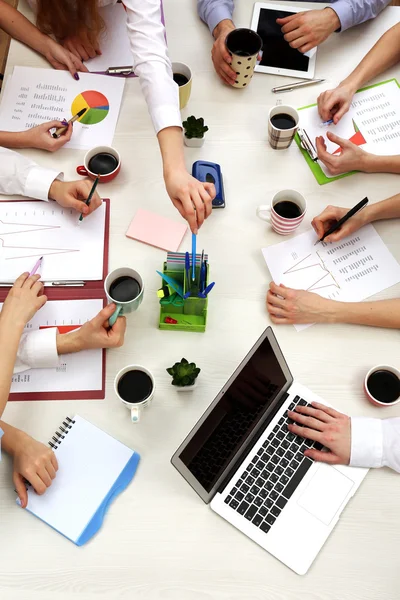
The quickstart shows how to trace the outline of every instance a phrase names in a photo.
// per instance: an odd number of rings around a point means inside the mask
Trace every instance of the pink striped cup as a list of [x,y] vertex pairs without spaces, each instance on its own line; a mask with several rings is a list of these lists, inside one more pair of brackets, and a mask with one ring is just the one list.
[[[282,235],[289,235],[295,231],[302,221],[305,215],[307,206],[305,198],[298,192],[294,190],[283,190],[275,194],[270,205],[262,205],[257,208],[256,213],[259,218],[270,223],[275,232]],[[280,216],[274,209],[275,205],[283,201],[288,201],[297,204],[301,211],[301,215],[295,218],[288,218]]]

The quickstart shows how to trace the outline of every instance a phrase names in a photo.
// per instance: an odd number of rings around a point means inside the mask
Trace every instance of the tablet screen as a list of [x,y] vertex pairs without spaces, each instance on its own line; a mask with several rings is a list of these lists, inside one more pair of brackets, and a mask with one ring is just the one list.
[[276,19],[289,16],[295,13],[285,11],[261,8],[260,11],[257,32],[263,40],[263,53],[262,60],[260,64],[262,66],[299,71],[308,72],[309,58],[296,49],[290,47],[289,43],[285,40],[281,31],[281,27],[276,23]]

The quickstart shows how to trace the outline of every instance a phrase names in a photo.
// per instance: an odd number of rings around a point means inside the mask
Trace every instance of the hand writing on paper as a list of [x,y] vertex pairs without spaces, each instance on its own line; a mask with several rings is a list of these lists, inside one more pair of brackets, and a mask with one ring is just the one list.
[[27,506],[28,498],[24,480],[25,479],[31,484],[37,494],[42,495],[50,487],[58,469],[58,465],[56,457],[53,451],[47,446],[37,441],[22,431],[16,431],[17,439],[13,448],[13,481],[23,509]]
[[267,309],[274,324],[304,324],[322,322],[331,322],[335,313],[335,309],[337,302],[322,297],[314,293],[303,290],[297,290],[288,288],[282,284],[278,285],[271,281],[269,290],[266,297]]
[[288,428],[290,432],[301,437],[319,442],[329,450],[328,452],[315,449],[309,449],[304,452],[305,455],[314,460],[330,464],[349,464],[351,447],[351,421],[349,417],[333,409],[319,403],[313,402],[311,407],[303,406],[297,406],[295,411],[288,411],[288,417],[297,423],[289,424]]
[[46,40],[46,45],[44,49],[43,54],[48,61],[55,69],[62,70],[68,70],[75,79],[80,79],[76,71],[88,72],[87,68],[77,56],[53,40],[48,36]]
[[211,183],[203,183],[194,178],[187,172],[186,168],[182,167],[174,170],[164,176],[167,191],[174,205],[183,217],[188,221],[190,228],[193,233],[197,233],[206,218],[209,217],[212,211],[212,201],[216,194],[215,186]]
[[63,46],[73,54],[80,60],[84,61],[94,57],[102,54],[99,44],[98,40],[94,41],[91,41],[86,31],[82,30],[78,34],[74,36],[66,37],[62,42]]
[[214,28],[213,35],[215,41],[212,48],[211,55],[215,70],[221,80],[229,85],[234,85],[236,78],[236,73],[231,67],[231,57],[228,51],[227,52],[225,41],[227,36],[231,30],[236,29],[232,21],[228,19],[224,19]]
[[349,109],[354,95],[356,91],[356,88],[350,84],[343,83],[333,90],[328,90],[320,94],[317,100],[318,107],[318,111],[322,120],[325,121],[333,120],[334,124],[337,124],[343,116]]
[[372,155],[362,150],[359,146],[328,131],[327,138],[332,142],[339,145],[341,149],[341,153],[336,155],[328,153],[324,138],[320,136],[316,138],[316,146],[318,158],[327,168],[331,175],[337,175],[355,170],[364,171],[368,170],[368,162]]
[[75,352],[88,349],[103,348],[114,348],[123,346],[126,327],[126,321],[125,317],[119,317],[111,329],[108,327],[108,320],[115,310],[116,306],[112,303],[107,306],[92,319],[84,324],[80,329],[67,334],[57,334],[57,350],[59,355]]
[[86,205],[85,202],[89,195],[93,184],[90,180],[86,179],[87,180],[81,180],[69,182],[63,182],[58,180],[54,180],[50,187],[49,194],[49,199],[53,199],[61,206],[65,208],[72,208],[85,216],[89,215],[94,211],[102,204],[102,201],[96,190],[94,193],[89,206]]
[[15,326],[23,329],[36,313],[46,303],[47,298],[43,293],[43,283],[39,280],[41,276],[37,274],[30,277],[28,271],[19,276],[10,290],[4,302],[2,310],[0,314],[0,319],[14,324]]
[[[311,223],[319,239],[323,237],[324,233],[334,225],[348,212],[347,208],[327,206],[322,213],[314,218]],[[349,218],[337,231],[326,237],[324,241],[329,242],[337,242],[354,233],[363,226],[368,223],[368,210],[366,208]]]
[[50,122],[44,123],[25,131],[20,134],[23,139],[23,145],[20,147],[29,148],[33,148],[45,150],[53,153],[66,144],[71,138],[73,129],[72,128],[72,124],[69,124],[67,131],[57,139],[53,138],[50,132],[51,128],[59,128],[65,126],[65,123],[55,120]]
[[284,39],[288,42],[291,47],[297,49],[302,53],[307,52],[320,44],[328,38],[330,34],[340,28],[340,21],[335,11],[330,7],[325,9],[319,9],[296,13],[285,18],[277,19],[278,25],[282,26],[281,30],[284,35]]

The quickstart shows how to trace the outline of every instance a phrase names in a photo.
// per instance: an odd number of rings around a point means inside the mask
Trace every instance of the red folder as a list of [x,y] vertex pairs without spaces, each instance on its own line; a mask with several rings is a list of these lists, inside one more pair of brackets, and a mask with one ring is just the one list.
[[[86,281],[84,287],[70,287],[66,286],[54,287],[45,286],[45,293],[48,299],[53,301],[62,300],[103,299],[103,307],[106,303],[106,296],[104,290],[104,281],[108,272],[109,246],[110,199],[102,199],[106,206],[105,217],[104,245],[103,266],[103,273],[102,280],[96,281]],[[11,393],[8,400],[13,401],[48,400],[105,399],[106,349],[102,350],[102,390],[63,392],[35,392]],[[10,288],[0,288],[0,302],[4,301]],[[41,201],[31,201],[41,203]]]

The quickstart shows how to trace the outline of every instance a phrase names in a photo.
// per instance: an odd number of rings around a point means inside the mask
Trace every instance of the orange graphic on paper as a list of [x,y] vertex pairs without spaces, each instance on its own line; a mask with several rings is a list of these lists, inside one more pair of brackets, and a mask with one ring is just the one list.
[[[366,141],[364,137],[357,126],[354,120],[352,120],[353,125],[355,133],[348,140],[358,146],[360,146],[366,143]],[[341,152],[342,148],[339,146],[333,153],[333,154],[337,154]]]

